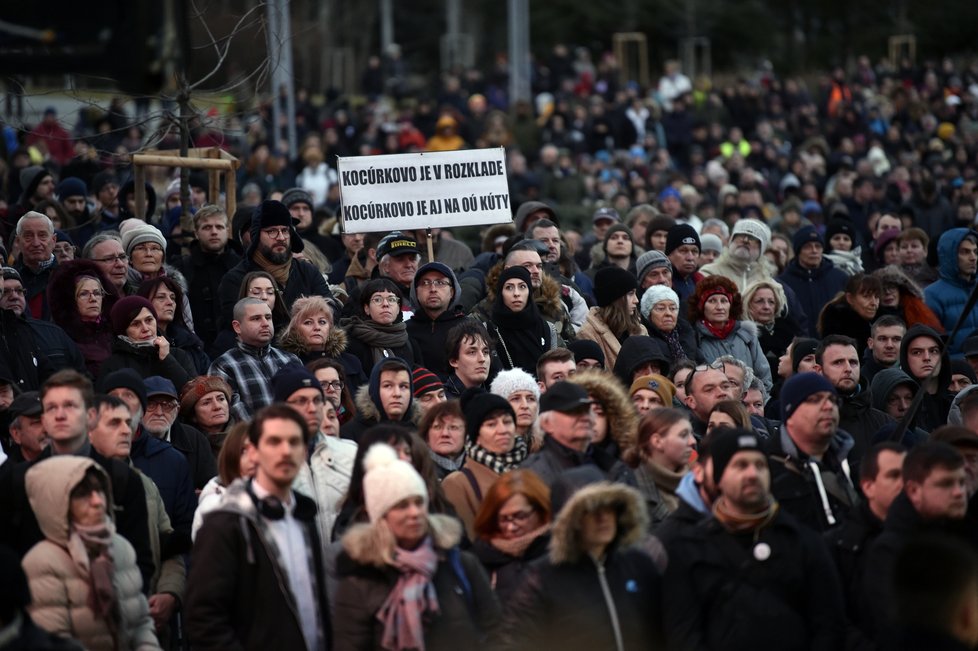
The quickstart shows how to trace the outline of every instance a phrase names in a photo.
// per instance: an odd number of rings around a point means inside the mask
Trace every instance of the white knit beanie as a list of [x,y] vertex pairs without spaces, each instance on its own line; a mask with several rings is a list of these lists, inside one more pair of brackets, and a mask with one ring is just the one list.
[[536,380],[528,373],[519,367],[514,369],[506,370],[499,372],[491,384],[490,391],[494,394],[508,400],[513,393],[519,391],[531,391],[539,401],[540,393],[539,385]]
[[647,317],[654,305],[662,301],[672,301],[678,309],[680,306],[678,295],[670,287],[663,285],[654,285],[645,290],[640,303],[641,314]]
[[754,238],[760,241],[760,253],[763,254],[770,244],[771,238],[771,232],[769,227],[765,224],[755,219],[743,218],[737,221],[734,225],[731,232],[731,239],[738,234],[745,234]]
[[409,497],[420,496],[427,507],[428,499],[427,488],[422,478],[410,463],[399,459],[394,449],[386,444],[378,443],[371,446],[364,458],[364,470],[363,489],[366,508],[371,523],[378,521],[396,504]]
[[127,255],[131,255],[133,248],[139,244],[149,242],[159,244],[165,252],[167,243],[161,231],[156,227],[136,219],[129,219],[124,221],[120,227],[120,231],[123,247]]

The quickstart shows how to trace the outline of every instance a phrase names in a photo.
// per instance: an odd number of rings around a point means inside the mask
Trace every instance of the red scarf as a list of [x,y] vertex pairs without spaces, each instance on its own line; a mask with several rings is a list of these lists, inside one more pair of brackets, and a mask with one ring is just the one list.
[[728,319],[722,326],[716,327],[705,319],[701,321],[708,331],[716,337],[722,340],[727,338],[731,334],[737,322],[733,319]]

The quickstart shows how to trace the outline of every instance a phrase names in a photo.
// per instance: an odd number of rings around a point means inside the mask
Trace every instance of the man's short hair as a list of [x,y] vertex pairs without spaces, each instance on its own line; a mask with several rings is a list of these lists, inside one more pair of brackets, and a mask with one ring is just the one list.
[[573,352],[566,348],[558,347],[547,351],[538,358],[536,368],[536,375],[538,379],[542,379],[546,365],[553,362],[560,363],[564,363],[575,360]]
[[81,252],[81,257],[87,259],[93,259],[93,251],[95,247],[107,241],[115,241],[122,245],[122,239],[118,234],[109,232],[103,232],[95,235],[86,243]]
[[[718,356],[713,364],[723,365],[730,364],[736,366],[742,370],[744,379],[741,391],[745,394],[750,387],[755,377],[753,369],[744,362],[730,354]],[[720,370],[723,370],[722,365]]]
[[852,346],[858,353],[859,347],[854,339],[845,335],[833,334],[823,338],[815,351],[816,364],[822,365],[822,356],[827,348],[834,345],[847,346]]
[[15,234],[19,237],[22,232],[24,223],[29,220],[40,220],[45,222],[48,232],[53,234],[55,229],[52,220],[45,214],[34,211],[30,211],[18,219],[15,228]]
[[472,319],[465,319],[450,329],[446,338],[446,345],[445,350],[449,361],[458,359],[461,347],[466,339],[476,339],[481,338],[486,344],[491,346],[492,340],[486,328],[479,322]]
[[964,466],[965,460],[959,451],[949,444],[941,442],[928,441],[915,446],[908,452],[903,465],[903,476],[905,482],[913,481],[919,484],[924,482],[934,469],[938,467],[950,470],[956,470]]
[[[760,378],[753,376],[745,392],[752,390],[756,390],[760,392],[764,403],[766,405],[770,397],[763,382]],[[752,368],[750,372],[753,372]]]
[[201,207],[192,217],[194,229],[196,230],[199,226],[200,222],[204,219],[216,216],[223,216],[227,224],[228,218],[225,209],[218,205],[214,204],[208,204]]
[[268,305],[263,301],[254,297],[246,297],[238,300],[235,304],[233,310],[233,320],[236,321],[241,322],[245,315],[246,306],[255,305]]
[[899,317],[895,315],[883,315],[871,324],[871,336],[875,337],[880,328],[889,327],[894,327],[898,326],[907,329],[906,323]]
[[874,481],[879,473],[879,457],[882,452],[889,451],[899,454],[906,452],[906,448],[899,443],[891,441],[885,441],[875,445],[867,451],[861,462],[859,481]]
[[701,231],[709,227],[718,227],[723,234],[723,237],[729,237],[730,229],[728,225],[723,221],[717,218],[709,218],[702,223]]
[[40,394],[40,398],[42,402],[47,392],[52,389],[65,387],[78,389],[81,394],[84,406],[87,409],[92,408],[94,401],[94,390],[93,385],[90,379],[76,370],[72,369],[64,369],[54,373],[41,385]]
[[896,621],[905,626],[926,631],[939,631],[949,635],[953,634],[953,621],[963,602],[971,598],[971,594],[978,585],[978,556],[972,548],[960,541],[947,535],[926,534],[912,537],[901,549],[894,560],[892,589],[894,597]]
[[113,409],[123,407],[129,410],[127,403],[117,396],[108,394],[98,394],[94,396],[92,407],[100,414],[103,409]]
[[311,434],[307,422],[294,408],[286,404],[277,403],[265,407],[258,411],[248,428],[248,440],[257,448],[263,432],[265,421],[276,419],[291,420],[299,427],[304,442],[308,443]]
[[556,224],[551,220],[547,218],[541,218],[530,225],[526,232],[528,238],[533,238],[533,232],[538,228],[552,228],[550,227],[558,228],[557,224]]

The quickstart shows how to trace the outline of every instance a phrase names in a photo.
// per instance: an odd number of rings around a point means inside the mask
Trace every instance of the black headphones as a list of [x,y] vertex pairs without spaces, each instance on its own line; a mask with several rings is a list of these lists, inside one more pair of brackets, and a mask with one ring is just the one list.
[[284,506],[280,500],[273,496],[269,496],[259,499],[253,490],[252,485],[253,480],[249,480],[246,485],[246,489],[248,494],[254,503],[260,515],[270,520],[280,520],[284,518],[286,511]]

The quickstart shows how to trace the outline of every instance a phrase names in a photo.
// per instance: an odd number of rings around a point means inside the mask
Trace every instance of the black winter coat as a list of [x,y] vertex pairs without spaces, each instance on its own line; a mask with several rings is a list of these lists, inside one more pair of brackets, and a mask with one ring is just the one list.
[[825,305],[844,289],[849,277],[842,271],[835,268],[830,260],[823,258],[821,265],[817,269],[811,270],[802,268],[796,259],[791,260],[786,269],[777,279],[781,284],[791,288],[796,295],[803,311],[808,318],[808,336],[818,338],[817,329],[818,316]]
[[218,474],[215,457],[207,437],[200,431],[191,425],[182,423],[178,419],[170,428],[170,444],[187,458],[195,490],[202,490],[209,481]]
[[782,510],[771,523],[757,532],[731,534],[714,518],[705,519],[697,526],[683,529],[668,547],[669,561],[664,580],[666,634],[672,648],[735,651],[765,649],[784,651],[836,650],[841,647],[845,625],[842,588],[820,537]]
[[852,467],[852,477],[858,477],[857,468],[867,450],[872,446],[875,434],[884,426],[892,421],[890,416],[872,406],[872,395],[867,387],[851,397],[843,397],[839,410],[840,416],[839,427],[852,435],[855,444],[849,456],[857,467]]
[[[317,295],[332,299],[332,294],[327,283],[317,268],[305,260],[293,259],[290,274],[284,288],[280,286],[280,299],[285,301],[286,306],[290,306],[300,297]],[[238,299],[242,280],[248,272],[264,270],[250,259],[243,259],[222,277],[218,293],[220,299],[221,319],[218,328],[230,328],[233,314],[233,308]]]
[[455,309],[447,310],[433,320],[422,310],[417,310],[406,325],[407,332],[414,345],[414,349],[419,352],[424,362],[424,366],[445,380],[452,371],[448,363],[448,356],[445,348],[448,332],[457,325],[469,317],[457,306]]
[[199,243],[195,242],[190,245],[190,254],[173,263],[176,268],[182,272],[190,288],[189,299],[192,313],[194,317],[194,331],[203,342],[206,350],[213,343],[220,329],[221,321],[221,303],[219,299],[219,290],[223,277],[241,261],[241,257],[227,246],[222,254],[206,253],[200,249]]
[[563,471],[590,463],[597,467],[609,481],[622,483],[635,487],[637,484],[633,473],[626,465],[599,447],[591,446],[586,453],[581,453],[561,445],[552,436],[546,434],[541,449],[527,457],[519,467],[535,472],[545,484],[551,485]]
[[102,364],[99,371],[99,381],[112,372],[125,368],[132,368],[143,378],[159,376],[169,379],[174,385],[178,395],[189,380],[196,376],[192,360],[184,351],[171,346],[169,353],[163,360],[159,360],[158,349],[154,346],[136,347],[117,337],[112,342],[112,353]]
[[546,533],[539,536],[532,541],[520,557],[510,555],[493,546],[489,541],[481,538],[476,539],[471,550],[482,564],[489,576],[490,583],[501,603],[509,604],[513,596],[526,579],[526,573],[531,564],[538,559],[546,555],[548,546],[550,542],[550,535]]

